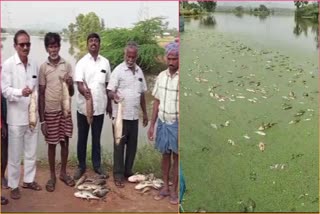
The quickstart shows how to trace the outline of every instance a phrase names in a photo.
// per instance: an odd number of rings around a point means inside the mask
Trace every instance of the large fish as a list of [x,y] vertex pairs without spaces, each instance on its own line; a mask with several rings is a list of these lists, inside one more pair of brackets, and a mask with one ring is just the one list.
[[90,199],[94,199],[99,200],[100,198],[93,195],[91,192],[87,191],[77,191],[79,192],[75,192],[74,195],[74,196],[79,198],[88,199],[88,200]]
[[122,133],[123,129],[123,116],[122,118],[123,112],[123,99],[118,102],[118,109],[114,124],[114,136],[116,144],[117,145],[119,145],[120,142],[122,137],[123,137]]
[[[91,93],[91,97],[88,101],[86,98],[86,115],[88,124],[91,125],[93,121],[93,111],[94,113],[93,104],[93,100],[92,95]],[[90,90],[86,82],[84,80],[83,82],[87,90]]]
[[37,104],[38,95],[37,91],[34,87],[32,92],[30,96],[29,111],[29,126],[32,130],[33,129],[36,127],[37,123],[37,115],[38,111]]
[[101,186],[94,184],[88,183],[84,183],[80,185],[76,188],[79,190],[84,190],[88,191],[95,190],[101,188]]
[[76,182],[75,187],[76,188],[80,185],[84,183],[86,181],[87,177],[88,176],[84,175]]
[[99,188],[101,189],[97,189],[92,192],[93,194],[94,195],[101,198],[105,196],[110,190],[106,188]]
[[62,108],[64,116],[67,117],[71,111],[71,98],[69,94],[69,91],[66,81],[64,81],[62,77],[59,77],[60,81],[62,85]]

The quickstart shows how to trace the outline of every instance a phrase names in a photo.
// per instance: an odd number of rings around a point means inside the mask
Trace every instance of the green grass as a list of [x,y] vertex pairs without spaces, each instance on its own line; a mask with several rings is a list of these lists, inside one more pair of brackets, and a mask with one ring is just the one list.
[[[181,114],[180,125],[180,158],[186,180],[187,190],[182,204],[185,211],[190,212],[201,209],[212,212],[241,212],[250,210],[250,200],[255,202],[255,212],[318,212],[319,208],[318,199],[318,168],[319,164],[318,151],[318,84],[317,61],[312,58],[306,61],[303,55],[300,60],[287,55],[276,50],[270,50],[253,45],[249,42],[244,44],[231,35],[223,34],[199,29],[195,31],[187,31],[181,35],[181,81],[180,85],[181,93],[180,110]],[[262,136],[255,133],[262,123],[277,123],[265,131],[266,135]],[[220,102],[214,96],[210,97],[210,92],[227,98]],[[264,152],[259,151],[258,142],[265,142],[266,148]],[[284,169],[270,169],[276,164],[285,164]],[[282,104],[292,105],[292,109],[284,110]],[[197,82],[196,77],[207,79],[209,82]],[[300,110],[306,111],[302,116],[294,116]],[[290,92],[294,92],[295,99],[289,99]],[[288,123],[297,119],[301,120],[295,124]],[[220,126],[229,120],[229,126]],[[256,99],[256,103],[251,102],[247,99]],[[233,141],[234,145],[227,143],[229,139]],[[251,139],[245,139],[243,135],[248,135]],[[245,99],[235,98],[243,95]],[[217,124],[216,130],[211,124]],[[256,90],[251,92],[245,89]],[[288,97],[289,101],[282,97]]]

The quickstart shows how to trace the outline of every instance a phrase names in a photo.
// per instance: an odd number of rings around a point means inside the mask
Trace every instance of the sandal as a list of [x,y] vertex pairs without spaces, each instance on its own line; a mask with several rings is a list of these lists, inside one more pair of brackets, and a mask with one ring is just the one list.
[[154,196],[154,200],[157,200],[158,201],[163,199],[171,195],[170,194],[169,192],[165,190],[161,190],[158,195],[156,195]]
[[71,176],[67,175],[62,176],[60,175],[59,179],[63,182],[68,186],[71,187],[75,186],[75,183]]
[[38,191],[42,190],[41,186],[34,181],[30,183],[25,183],[24,181],[22,187],[24,188],[33,190]]
[[170,204],[176,205],[179,204],[179,200],[177,196],[170,196],[170,201],[169,199]]
[[1,205],[7,205],[9,203],[8,199],[4,198],[6,197],[1,196]]
[[53,192],[55,189],[56,180],[54,179],[49,179],[46,185],[46,190],[49,192]]
[[12,189],[10,193],[10,197],[15,200],[18,199],[22,198],[21,197],[21,194],[19,188],[18,187],[13,189]]
[[116,179],[115,181],[114,179],[115,186],[119,187],[120,188],[124,188],[124,184],[122,180],[118,179]]

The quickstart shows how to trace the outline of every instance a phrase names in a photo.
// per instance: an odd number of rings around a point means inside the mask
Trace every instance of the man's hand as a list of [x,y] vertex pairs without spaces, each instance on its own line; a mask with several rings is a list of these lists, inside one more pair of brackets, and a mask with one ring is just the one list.
[[28,97],[32,92],[32,90],[27,86],[22,90],[22,94],[24,97]]
[[41,124],[41,130],[44,136],[47,137],[48,136],[48,132],[46,123],[45,122]]
[[64,80],[68,85],[69,86],[73,85],[73,81],[72,77],[67,74],[64,75]]
[[7,136],[7,129],[5,125],[2,125],[1,130],[1,134],[2,138],[6,138]]
[[148,124],[148,118],[147,113],[143,113],[143,127],[146,127]]
[[91,92],[91,90],[89,89],[85,89],[84,94],[85,99],[88,100],[92,97]]
[[150,125],[150,126],[147,133],[148,137],[149,140],[152,141],[154,140],[154,126]]

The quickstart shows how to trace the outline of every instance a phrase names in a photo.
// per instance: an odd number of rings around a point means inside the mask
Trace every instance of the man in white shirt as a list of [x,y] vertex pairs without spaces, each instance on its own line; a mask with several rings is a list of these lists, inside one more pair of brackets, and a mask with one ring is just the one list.
[[30,101],[30,95],[33,90],[38,90],[38,68],[36,64],[28,58],[31,44],[30,42],[30,38],[27,32],[23,30],[19,30],[14,37],[14,46],[16,50],[16,54],[11,57],[4,62],[3,66],[1,86],[3,95],[7,100],[7,113],[8,135],[9,140],[8,145],[8,185],[11,189],[11,199],[19,199],[21,195],[19,188],[21,155],[23,151],[24,159],[23,163],[24,165],[24,181],[22,187],[38,191],[42,189],[34,180],[36,171],[36,152],[38,141],[38,124],[33,130],[29,126],[29,114],[28,110]]
[[[79,179],[86,171],[86,163],[87,139],[90,125],[88,123],[86,117],[87,113],[86,108],[86,100],[93,98],[93,121],[91,125],[92,139],[92,162],[95,173],[108,177],[107,173],[101,168],[101,148],[100,141],[105,111],[111,118],[112,110],[111,103],[107,96],[106,88],[108,84],[111,71],[109,61],[103,56],[99,55],[100,43],[100,39],[99,35],[95,33],[90,33],[87,38],[87,45],[89,53],[79,60],[75,69],[75,76],[74,81],[76,81],[78,86],[77,107],[77,120],[78,132],[77,153],[79,164],[74,176],[75,180]],[[88,88],[85,87],[87,83]]]
[[[145,95],[143,94],[147,91],[147,87],[143,72],[136,62],[138,55],[138,48],[137,44],[133,42],[129,42],[125,48],[125,60],[115,68],[111,75],[109,84],[107,88],[108,90],[108,96],[116,102],[123,98],[123,129],[122,133],[123,137],[117,145],[114,141],[114,162],[113,171],[114,181],[116,186],[122,188],[124,187],[124,179],[133,175],[132,168],[133,166],[137,148],[139,111],[140,105],[143,112],[143,127],[147,126],[148,120],[146,109]],[[117,114],[117,105],[113,105],[112,117],[115,118]],[[124,159],[124,151],[126,155]],[[124,149],[126,144],[126,150]]]
[[[157,122],[156,140],[155,147],[162,155],[162,170],[164,185],[159,194],[154,197],[155,200],[161,200],[169,195],[170,197],[169,203],[174,204],[179,204],[178,195],[178,136],[179,106],[179,45],[177,41],[174,42],[170,43],[166,46],[166,57],[168,69],[160,73],[158,76],[152,93],[155,99],[153,105],[153,110],[151,122],[148,132],[148,136],[150,140],[154,140],[154,131],[155,123]],[[169,176],[171,164],[171,158],[173,158],[173,190],[169,193]]]

